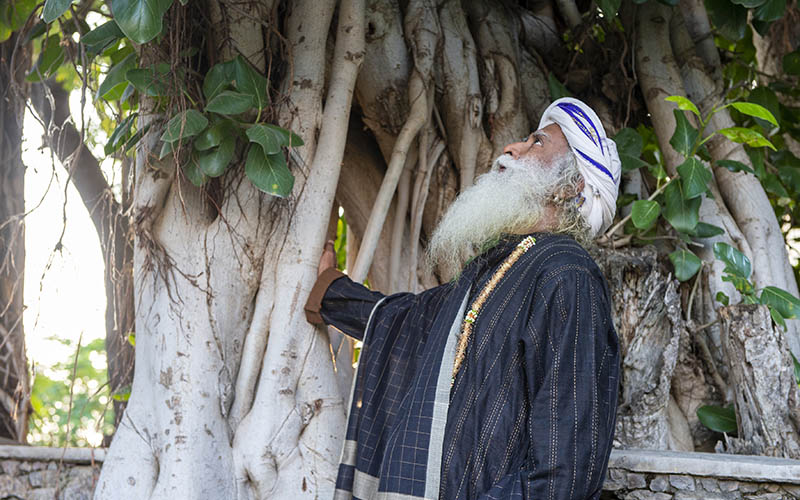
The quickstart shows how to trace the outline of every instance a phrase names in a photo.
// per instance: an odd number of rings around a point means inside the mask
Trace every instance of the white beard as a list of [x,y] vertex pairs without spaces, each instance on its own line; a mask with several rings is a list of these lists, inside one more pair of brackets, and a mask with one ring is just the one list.
[[496,159],[491,170],[477,179],[475,184],[460,194],[447,210],[434,232],[427,249],[428,262],[432,269],[438,268],[442,279],[449,280],[457,276],[465,262],[486,249],[488,245],[507,234],[522,234],[531,230],[542,222],[555,189],[564,180],[566,172],[560,159],[556,159],[552,165],[545,165],[534,159],[516,160],[507,154]]

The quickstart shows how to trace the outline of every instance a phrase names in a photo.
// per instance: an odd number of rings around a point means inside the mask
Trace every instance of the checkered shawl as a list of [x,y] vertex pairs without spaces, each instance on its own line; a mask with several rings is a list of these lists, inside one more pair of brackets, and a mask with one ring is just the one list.
[[402,293],[385,297],[343,277],[333,282],[325,293],[321,309],[322,319],[364,342],[353,387],[346,434],[334,499],[560,499],[599,498],[613,434],[619,360],[617,338],[610,319],[608,293],[603,277],[587,253],[569,237],[537,233],[537,244],[515,263],[486,302],[476,323],[464,363],[450,389],[456,341],[465,309],[519,240],[503,242],[468,265],[457,281],[417,294]]

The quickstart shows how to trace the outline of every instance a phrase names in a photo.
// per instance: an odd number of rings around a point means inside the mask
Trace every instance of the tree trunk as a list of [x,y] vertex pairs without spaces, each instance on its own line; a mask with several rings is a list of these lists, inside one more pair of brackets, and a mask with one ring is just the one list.
[[691,450],[691,436],[683,415],[670,406],[676,406],[670,395],[672,382],[682,337],[687,335],[681,313],[680,297],[677,289],[678,283],[657,260],[657,254],[652,247],[638,250],[596,252],[595,257],[610,285],[613,307],[612,314],[620,341],[621,365],[621,391],[615,436],[615,446],[627,448]]
[[767,306],[747,305],[721,307],[720,312],[726,358],[732,386],[734,387],[738,430],[738,438],[726,438],[725,452],[773,456],[800,459],[800,390],[795,380],[792,361],[784,335],[773,327]]
[[0,44],[0,87],[3,93],[0,99],[0,185],[0,437],[25,444],[27,437],[30,388],[25,349],[23,321],[23,293],[25,260],[24,201],[24,180],[25,170],[21,156],[22,130],[25,101],[27,92],[24,80],[30,58],[29,47],[24,44],[15,50],[19,41],[17,35],[13,35],[8,40]]
[[[285,23],[285,35],[292,48],[293,70],[282,86],[295,99],[280,123],[305,138],[306,144],[294,152],[296,181],[291,196],[285,200],[264,197],[236,168],[226,174],[224,200],[213,206],[204,190],[187,184],[173,157],[159,162],[152,154],[160,149],[158,125],[146,135],[137,155],[134,203],[135,236],[134,268],[136,299],[137,365],[130,402],[107,456],[95,498],[131,499],[180,497],[227,498],[330,498],[342,437],[336,430],[344,427],[344,406],[334,378],[327,334],[306,324],[302,306],[315,278],[341,164],[356,74],[363,55],[364,3],[346,0],[340,4],[330,79],[325,86],[326,39],[334,7],[324,2],[293,2]],[[255,66],[265,70],[264,45],[253,44],[262,28],[258,23],[229,25],[217,23],[218,54],[248,53]],[[215,2],[211,12],[225,21],[241,11],[235,3]],[[172,9],[171,27],[174,33],[184,33],[187,8]],[[142,126],[159,121],[152,102],[142,101]],[[270,2],[250,5],[254,13],[275,13]],[[157,61],[159,53],[144,46],[143,65]],[[320,112],[324,88],[328,87],[324,110]]]

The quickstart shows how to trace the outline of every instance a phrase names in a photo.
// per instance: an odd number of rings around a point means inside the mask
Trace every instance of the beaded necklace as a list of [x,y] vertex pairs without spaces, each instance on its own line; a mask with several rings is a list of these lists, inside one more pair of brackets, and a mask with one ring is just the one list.
[[478,295],[473,302],[463,321],[455,356],[451,382],[451,388],[454,383],[456,376],[464,360],[467,346],[472,333],[474,323],[477,319],[481,309],[490,295],[509,269],[525,252],[535,245],[536,241],[534,237],[528,236],[521,241],[514,250],[504,261]]

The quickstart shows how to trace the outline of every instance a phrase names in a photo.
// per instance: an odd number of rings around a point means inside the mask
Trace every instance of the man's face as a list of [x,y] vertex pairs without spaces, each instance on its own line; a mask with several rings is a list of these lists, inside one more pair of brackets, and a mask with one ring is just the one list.
[[[554,123],[534,132],[523,141],[512,143],[506,146],[503,151],[504,156],[509,156],[515,160],[520,160],[523,164],[540,165],[544,166],[552,165],[554,160],[569,150],[569,145],[559,125]],[[502,161],[498,161],[497,168],[501,172],[506,169]]]

